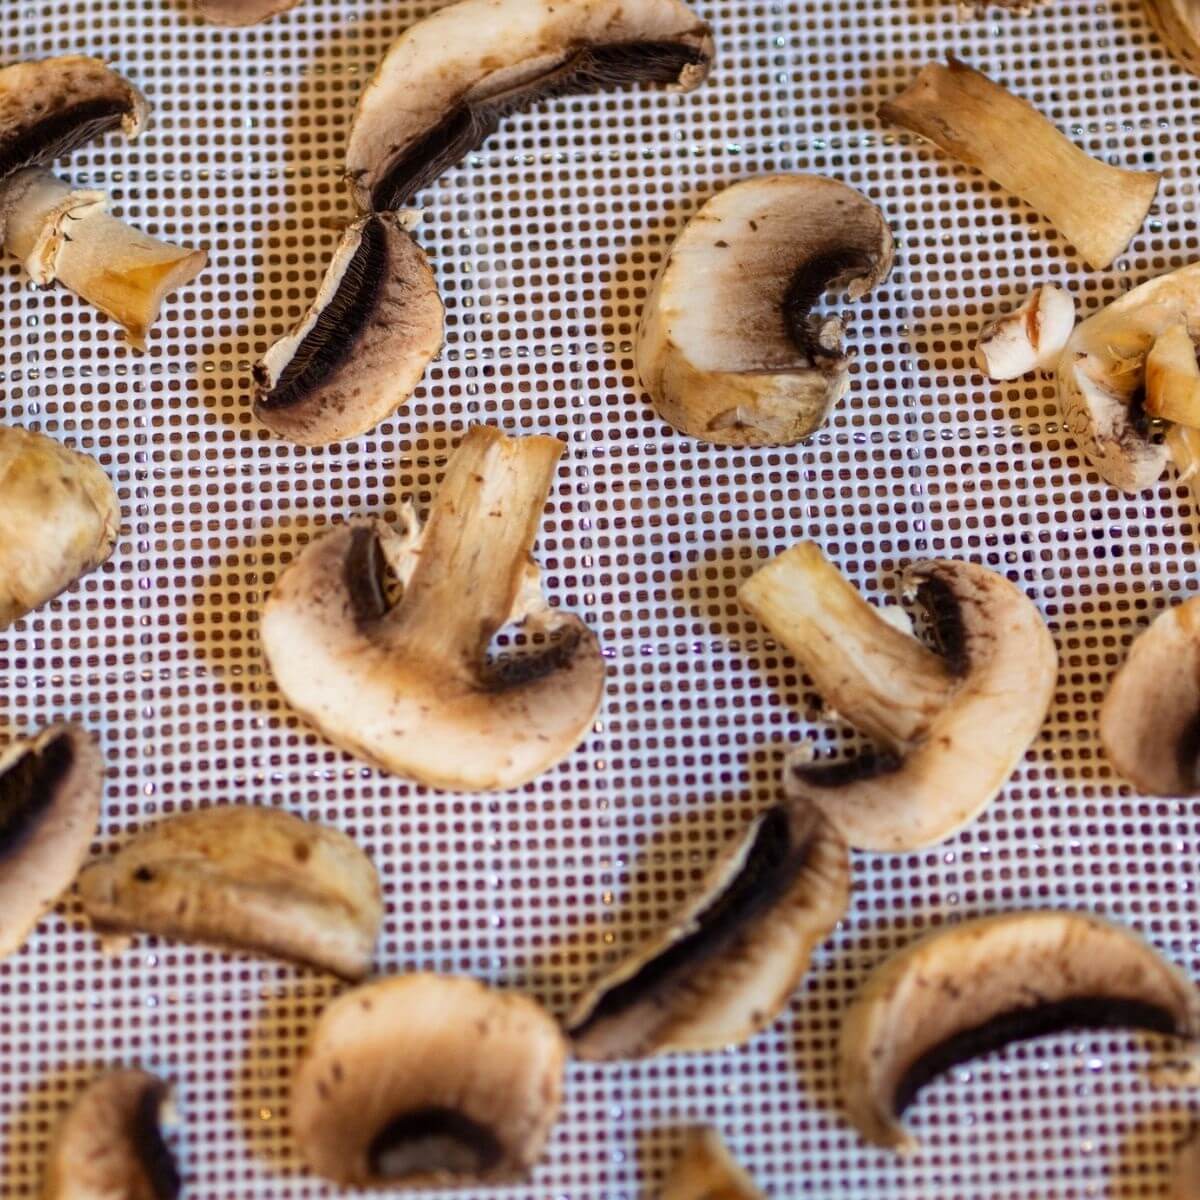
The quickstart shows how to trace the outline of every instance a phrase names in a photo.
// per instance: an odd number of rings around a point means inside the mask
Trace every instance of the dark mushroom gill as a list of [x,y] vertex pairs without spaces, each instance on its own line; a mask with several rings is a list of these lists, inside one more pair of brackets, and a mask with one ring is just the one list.
[[549,72],[482,101],[460,103],[419,139],[402,148],[371,187],[371,206],[376,212],[406,206],[416,194],[484,143],[506,116],[525,111],[540,101],[634,84],[668,84],[676,82],[687,67],[704,64],[708,57],[697,48],[670,42],[631,42],[580,48]]
[[831,349],[821,345],[818,339],[819,320],[812,319],[810,314],[817,301],[840,279],[859,277],[868,273],[871,265],[866,255],[854,248],[842,247],[806,259],[792,277],[784,297],[781,314],[787,336],[810,364],[840,356],[840,348]]
[[163,1138],[159,1121],[160,1111],[167,1094],[166,1086],[157,1080],[145,1089],[133,1118],[130,1138],[139,1163],[156,1200],[177,1200],[182,1188],[182,1182],[174,1158]]
[[368,1149],[368,1163],[371,1176],[376,1179],[401,1180],[408,1177],[438,1172],[462,1176],[476,1176],[492,1170],[504,1160],[504,1149],[491,1131],[461,1112],[441,1107],[429,1107],[399,1115],[388,1122],[372,1140]]
[[831,789],[849,786],[867,779],[876,778],[899,771],[904,761],[894,753],[872,750],[868,750],[850,759],[828,762],[794,763],[790,769],[795,778],[814,787]]
[[129,100],[116,97],[104,97],[80,102],[52,111],[48,116],[22,129],[10,139],[0,143],[0,179],[30,165],[48,163],[120,126],[123,119],[133,110]]
[[0,860],[17,852],[32,834],[40,819],[52,805],[59,786],[74,763],[74,750],[68,734],[61,734],[38,751],[31,749],[18,758],[0,778]]
[[965,676],[970,666],[965,625],[960,600],[951,586],[935,573],[919,581],[917,592],[917,600],[930,620],[930,638],[951,672],[958,677]]
[[369,626],[383,617],[390,610],[388,579],[390,570],[374,527],[362,525],[354,528],[350,537],[350,543],[343,561],[342,581],[348,597],[356,627]]

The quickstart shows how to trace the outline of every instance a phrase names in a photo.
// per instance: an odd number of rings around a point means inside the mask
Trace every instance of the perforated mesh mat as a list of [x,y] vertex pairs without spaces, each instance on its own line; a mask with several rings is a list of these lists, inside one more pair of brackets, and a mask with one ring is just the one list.
[[[164,815],[197,806],[254,800],[334,824],[359,839],[379,864],[390,903],[376,967],[462,972],[533,993],[559,1014],[602,964],[655,929],[693,889],[708,859],[775,795],[784,749],[805,738],[853,752],[851,732],[824,722],[810,685],[735,600],[738,581],[797,538],[812,537],[868,593],[888,594],[898,566],[931,554],[969,557],[1007,574],[1038,602],[1058,641],[1062,674],[1047,726],[996,803],[962,835],[922,854],[856,856],[854,903],[780,1021],[748,1045],[728,1053],[569,1069],[563,1117],[532,1183],[503,1195],[588,1200],[648,1195],[672,1160],[686,1126],[713,1123],[773,1197],[1050,1198],[1164,1196],[1169,1155],[1197,1101],[1148,1082],[1146,1043],[1120,1033],[1043,1038],[958,1069],[929,1087],[909,1117],[924,1152],[907,1162],[865,1148],[839,1115],[832,1068],[840,1015],[869,968],[927,927],[966,916],[1046,904],[1097,910],[1133,924],[1187,969],[1197,970],[1197,818],[1192,804],[1137,798],[1107,768],[1096,737],[1097,706],[1132,636],[1193,584],[1197,526],[1180,487],[1124,498],[1097,482],[1062,435],[1049,379],[989,385],[969,365],[973,330],[1035,280],[1066,283],[1085,311],[1194,254],[1197,87],[1160,50],[1136,1],[1059,0],[1034,15],[959,23],[952,0],[710,0],[720,62],[709,84],[687,97],[641,92],[559,100],[510,121],[483,149],[424,193],[422,231],[447,304],[447,345],[409,406],[369,436],[313,452],[268,436],[249,413],[249,366],[313,295],[348,211],[338,172],[354,99],[389,43],[427,8],[402,0],[313,0],[261,27],[232,33],[198,24],[187,0],[6,0],[0,8],[0,55],[7,61],[80,51],[109,57],[151,97],[154,126],[132,147],[115,137],[75,155],[63,174],[109,191],[124,218],[164,238],[212,247],[210,269],[169,305],[147,355],[128,350],[111,324],[62,290],[35,291],[8,260],[2,287],[0,417],[96,454],[119,488],[125,529],[110,563],[0,637],[0,735],[72,718],[99,732],[110,769],[98,851]],[[551,597],[600,632],[611,674],[596,730],[564,764],[518,792],[471,797],[437,794],[383,776],[331,748],[292,717],[264,668],[256,626],[271,581],[305,541],[334,521],[428,503],[455,440],[475,420],[569,441],[538,544]],[[0,970],[0,1196],[35,1196],[52,1123],[86,1080],[107,1064],[140,1063],[176,1081],[184,1123],[177,1145],[194,1200],[276,1200],[332,1194],[300,1169],[287,1130],[287,1083],[301,1044],[336,985],[318,973],[146,937],[110,958],[68,902]],[[631,351],[637,313],[666,245],[701,202],[732,181],[779,169],[831,173],[861,189],[887,211],[900,247],[892,278],[852,309],[852,390],[817,436],[791,450],[737,451],[696,444],[663,426],[637,385]],[[924,62],[951,50],[1009,84],[1098,157],[1167,171],[1149,223],[1111,271],[1089,272],[1028,206],[876,121],[873,110]]]

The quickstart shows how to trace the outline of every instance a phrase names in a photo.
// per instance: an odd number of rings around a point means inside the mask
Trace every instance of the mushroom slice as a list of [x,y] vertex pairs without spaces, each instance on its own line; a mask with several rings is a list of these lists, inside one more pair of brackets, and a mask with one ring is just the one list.
[[828,290],[844,291],[852,300],[865,295],[890,273],[894,250],[892,234],[880,210],[861,194],[841,182],[814,175],[775,175],[735,183],[708,201],[683,229],[668,254],[642,314],[635,355],[641,380],[664,420],[685,434],[716,444],[750,446],[791,444],[815,430],[847,388],[849,361],[842,347],[842,322],[836,317],[811,316],[812,305]]
[[710,27],[678,0],[458,0],[409,27],[392,47],[359,101],[347,148],[346,175],[363,212],[402,208],[422,189],[485,142],[506,115],[527,110],[540,100],[633,83],[661,84],[685,92],[703,83],[711,65],[713,49]]
[[1193,428],[1200,428],[1200,367],[1197,363],[1196,350],[1185,321],[1181,320],[1163,331],[1155,340],[1146,358],[1144,411],[1151,417],[1186,425]]
[[1195,597],[1163,611],[1134,641],[1126,660],[1113,678],[1100,713],[1100,737],[1106,753],[1115,770],[1145,794],[1165,796],[1200,795],[1200,597]]
[[83,907],[97,929],[106,934],[138,931],[256,951],[323,968],[350,979],[360,979],[370,972],[373,949],[382,918],[382,900],[377,872],[367,856],[347,835],[274,809],[240,806],[205,809],[171,817],[138,834],[113,857],[89,864],[79,875],[79,890]]
[[1172,1172],[1171,1187],[1168,1200],[1200,1200],[1200,1126],[1194,1126],[1186,1139],[1178,1149]]
[[852,848],[892,852],[925,847],[947,838],[969,823],[998,793],[1040,729],[1053,693],[1058,668],[1054,643],[1034,603],[1004,577],[972,563],[944,559],[917,563],[904,572],[904,584],[928,615],[939,655],[896,626],[858,594],[812,543],[802,542],[771,561],[741,586],[740,599],[812,677],[818,691],[840,715],[879,744],[879,750],[847,762],[813,763],[808,747],[786,768],[787,793],[818,805]]
[[520,1182],[536,1163],[558,1113],[567,1047],[557,1025],[538,1003],[517,994],[496,992],[468,978],[415,974],[375,981],[343,995],[323,1012],[293,1079],[291,1124],[301,1156],[315,1173],[342,1186],[444,1186]]
[[409,233],[412,214],[369,215],[346,230],[312,307],[292,332],[274,345],[254,370],[258,388],[255,413],[273,431],[303,445],[322,445],[366,432],[405,403],[443,342],[443,308],[427,258]]
[[109,1071],[90,1084],[61,1121],[51,1146],[42,1198],[46,1200],[173,1200],[181,1194],[182,1182],[173,1156],[163,1139],[162,1126],[172,1120],[171,1089],[165,1082],[140,1069]]
[[879,108],[879,118],[917,133],[966,165],[975,168],[1034,208],[1074,245],[1088,266],[1102,270],[1124,251],[1145,220],[1159,185],[1159,173],[1127,171],[1091,158],[1057,130],[1040,112],[979,72],[951,55],[946,66],[934,62],[924,67],[908,90]]
[[1144,410],[1145,366],[1147,356],[1156,339],[1171,326],[1186,322],[1190,336],[1200,335],[1200,265],[1200,261],[1137,286],[1077,326],[1060,358],[1057,370],[1058,399],[1063,422],[1092,467],[1107,483],[1132,494],[1156,485],[1166,466],[1171,452],[1148,424]]
[[1044,285],[1034,289],[1018,308],[990,322],[981,329],[976,347],[976,362],[980,371],[994,381],[1009,381],[1037,370],[1048,370],[1054,367],[1075,326],[1075,306],[1071,294],[1054,285]]
[[224,26],[246,26],[258,23],[295,8],[301,0],[198,0],[198,10],[201,17],[214,24]]
[[808,967],[812,951],[833,929],[849,904],[850,868],[848,848],[816,808],[802,801],[775,806],[757,819],[740,840],[716,859],[700,891],[665,931],[608,973],[586,994],[567,1024],[576,1057],[595,1061],[639,1057],[665,1052],[713,1050],[740,1043],[768,1026],[784,1007]]
[[18,950],[38,921],[70,886],[87,854],[98,824],[105,767],[95,742],[87,732],[74,725],[54,725],[32,739],[15,741],[0,752],[0,959]]
[[[264,653],[281,690],[294,707],[334,743],[382,768],[438,788],[469,791],[518,787],[560,761],[576,747],[591,726],[603,694],[605,669],[596,638],[577,617],[552,610],[531,581],[531,550],[563,443],[548,437],[509,438],[489,426],[474,426],[451,459],[423,532],[408,509],[404,532],[379,520],[339,528],[311,543],[280,577],[268,601],[260,629]],[[516,619],[538,641],[539,653],[488,662],[488,642],[501,627]]]
[[678,1159],[671,1171],[660,1194],[660,1200],[765,1200],[764,1193],[759,1190],[750,1176],[735,1160],[717,1132],[711,1128],[696,1129],[690,1134]]
[[1136,1028],[1184,1038],[1189,1061],[1195,1060],[1200,1032],[1200,997],[1190,981],[1134,933],[1090,914],[1034,910],[971,920],[922,938],[876,968],[845,1015],[842,1026],[839,1073],[846,1116],[869,1142],[904,1153],[916,1152],[918,1145],[899,1120],[925,1084],[954,1065],[1014,1042],[1074,1028]]
[[70,450],[47,436],[0,425],[0,631],[54,597],[110,556],[119,531],[120,517],[117,495],[99,464],[89,456]]
[[1194,0],[1145,0],[1145,5],[1152,24],[1173,57],[1186,69],[1194,74],[1200,75],[1200,12]]

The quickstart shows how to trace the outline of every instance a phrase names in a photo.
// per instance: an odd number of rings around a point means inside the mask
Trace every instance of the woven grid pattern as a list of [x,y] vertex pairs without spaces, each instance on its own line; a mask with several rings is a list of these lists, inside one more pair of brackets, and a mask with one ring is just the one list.
[[[1157,46],[1136,0],[1058,0],[1032,17],[957,22],[952,0],[708,0],[720,64],[706,87],[684,98],[642,92],[560,100],[510,121],[482,150],[423,194],[423,231],[447,306],[447,346],[407,409],[373,433],[341,447],[309,452],[266,435],[248,410],[248,366],[306,307],[348,212],[337,174],[355,96],[390,42],[427,8],[406,0],[312,0],[268,25],[236,33],[198,25],[187,0],[8,0],[0,9],[2,60],[81,52],[111,57],[152,99],[154,126],[132,147],[115,138],[76,154],[64,174],[110,192],[124,218],[162,237],[211,247],[210,269],[169,307],[146,356],[126,349],[110,324],[62,290],[34,291],[10,262],[0,282],[0,419],[54,435],[99,457],[120,491],[125,530],[111,562],[0,638],[0,735],[73,718],[100,732],[110,771],[99,849],[171,811],[238,800],[276,804],[351,832],[379,863],[390,907],[376,965],[464,972],[532,992],[560,1013],[603,962],[669,917],[718,847],[773,797],[785,746],[806,737],[852,749],[849,731],[820,723],[818,702],[793,664],[736,604],[736,586],[757,563],[806,535],[868,591],[889,587],[896,567],[925,555],[965,555],[1006,573],[1038,601],[1058,640],[1063,670],[1047,727],[999,800],[968,831],[937,849],[902,857],[857,855],[853,906],[780,1022],[737,1052],[570,1070],[564,1116],[532,1185],[502,1194],[568,1200],[633,1200],[661,1178],[687,1125],[714,1122],[772,1196],[927,1199],[1161,1197],[1188,1100],[1150,1087],[1143,1045],[1125,1035],[1057,1036],[989,1057],[931,1085],[910,1118],[926,1149],[911,1163],[866,1150],[838,1115],[831,1067],[841,1013],[868,968],[919,931],[945,919],[1043,904],[1091,908],[1131,922],[1184,967],[1197,971],[1197,815],[1189,804],[1138,799],[1104,765],[1094,726],[1106,682],[1135,632],[1191,583],[1197,527],[1179,488],[1124,499],[1087,474],[1059,431],[1051,382],[985,383],[970,368],[972,331],[1035,280],[1064,282],[1087,310],[1191,254],[1200,91]],[[333,520],[394,511],[407,494],[425,506],[460,431],[475,420],[569,439],[538,550],[554,602],[579,612],[601,635],[612,673],[596,732],[560,767],[519,792],[470,798],[432,794],[363,767],[308,733],[288,712],[264,668],[255,630],[266,590],[300,545]],[[35,1196],[48,1134],[60,1110],[100,1066],[138,1062],[177,1081],[186,1125],[178,1147],[192,1200],[281,1200],[332,1194],[299,1170],[286,1129],[286,1086],[298,1048],[335,985],[313,972],[146,938],[110,959],[68,903],[0,971],[0,1196]],[[898,235],[894,274],[852,312],[853,390],[820,433],[793,450],[731,451],[696,444],[662,426],[638,389],[631,354],[637,313],[663,251],[686,218],[720,186],[761,172],[797,169],[837,175],[880,203]],[[1168,171],[1149,223],[1113,270],[1089,272],[1026,205],[874,120],[876,104],[949,49],[1025,94],[1094,155]]]

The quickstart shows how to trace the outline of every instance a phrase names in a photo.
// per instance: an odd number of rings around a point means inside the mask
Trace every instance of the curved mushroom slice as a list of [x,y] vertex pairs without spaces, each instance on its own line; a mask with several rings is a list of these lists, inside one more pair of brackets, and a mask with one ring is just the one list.
[[51,1147],[42,1197],[46,1200],[173,1200],[181,1194],[182,1182],[173,1156],[163,1139],[162,1124],[171,1118],[171,1091],[168,1085],[146,1071],[132,1069],[107,1072],[89,1085],[59,1125]]
[[168,818],[134,837],[114,857],[89,864],[78,877],[82,905],[97,929],[104,933],[144,932],[261,952],[324,968],[351,980],[367,975],[383,911],[378,875],[369,858],[347,835],[270,808],[228,807],[196,811]]
[[1200,365],[1197,361],[1196,348],[1183,319],[1168,327],[1156,338],[1145,360],[1144,407],[1146,414],[1155,419],[1182,424],[1192,428],[1200,428]]
[[1069,293],[1054,285],[1044,285],[1034,289],[1019,307],[988,323],[981,329],[976,346],[976,363],[979,370],[993,381],[1010,381],[1036,370],[1048,370],[1054,367],[1073,330],[1075,322],[1075,304]]
[[758,1189],[750,1175],[738,1164],[714,1129],[706,1128],[692,1131],[660,1194],[660,1200],[765,1200],[765,1194]]
[[60,593],[85,574],[104,562],[111,553],[119,531],[120,517],[117,495],[99,464],[88,456],[71,450],[46,436],[0,425],[0,631]]
[[803,542],[775,558],[741,586],[740,599],[812,677],[818,691],[841,716],[881,745],[879,751],[847,762],[813,764],[807,751],[789,765],[785,777],[788,794],[815,803],[853,848],[893,852],[925,847],[951,836],[977,816],[1002,787],[1040,729],[1053,693],[1058,668],[1054,643],[1034,603],[1003,577],[976,564],[943,559],[919,563],[907,569],[903,580],[931,620],[939,655],[897,628],[862,598],[811,543]]
[[1200,1200],[1200,1126],[1194,1126],[1184,1143],[1179,1147],[1173,1169],[1169,1196],[1169,1200]]
[[347,149],[346,174],[362,212],[404,207],[423,188],[484,143],[505,116],[528,109],[539,100],[634,83],[663,84],[680,91],[690,91],[706,79],[714,53],[710,28],[678,0],[458,0],[409,27],[392,47],[359,102]]
[[837,181],[814,175],[777,175],[733,184],[707,202],[684,228],[668,254],[641,316],[636,353],[639,375],[664,420],[687,435],[723,445],[783,445],[812,433],[847,388],[849,361],[842,348],[842,326],[838,317],[812,317],[811,307],[826,291],[845,291],[852,300],[862,296],[889,275],[894,251],[892,234],[879,209],[857,191]]
[[879,107],[880,118],[916,133],[966,165],[975,168],[1042,214],[1077,250],[1088,266],[1102,270],[1124,251],[1144,223],[1160,182],[1159,173],[1124,170],[1092,158],[1068,139],[1036,109],[952,55],[946,64],[926,64],[907,91]]
[[[509,438],[487,425],[471,428],[451,460],[423,532],[409,511],[405,534],[379,520],[342,527],[310,544],[279,578],[263,615],[261,634],[266,659],[283,693],[300,713],[337,745],[389,771],[441,789],[474,790],[516,787],[555,765],[580,743],[592,724],[603,693],[605,669],[596,638],[576,616],[557,613],[530,584],[530,552],[563,443],[549,437]],[[487,662],[488,642],[503,625],[515,620],[546,643],[540,653],[506,662]]]
[[840,1077],[846,1115],[868,1141],[906,1154],[919,1146],[898,1120],[925,1084],[952,1066],[1013,1042],[1069,1029],[1131,1027],[1184,1038],[1189,1058],[1195,1059],[1200,1031],[1200,998],[1191,982],[1134,933],[1089,914],[1036,910],[979,919],[933,933],[901,951],[874,971],[845,1015],[841,1032]]
[[253,25],[295,8],[301,0],[198,0],[199,15],[213,24],[232,27]]
[[1145,794],[1168,796],[1200,795],[1200,596],[1178,604],[1159,615],[1133,643],[1126,660],[1112,680],[1100,713],[1100,737],[1106,753],[1115,770]]
[[817,809],[802,801],[775,806],[754,822],[743,837],[715,861],[700,892],[664,932],[603,977],[577,1007],[567,1025],[576,1057],[592,1060],[630,1058],[665,1052],[713,1050],[740,1043],[769,1025],[786,1004],[807,969],[813,949],[828,936],[845,911],[849,899],[850,869],[848,849]]
[[537,1003],[521,995],[493,991],[472,979],[415,974],[372,982],[341,997],[324,1011],[294,1077],[290,1121],[302,1157],[316,1174],[348,1187],[489,1184],[520,1181],[537,1161],[558,1112],[567,1047],[556,1023]]
[[311,309],[290,335],[275,344],[254,370],[258,388],[255,413],[272,431],[305,445],[322,445],[364,433],[404,405],[443,343],[443,308],[428,260],[408,231],[409,217],[389,213],[369,216],[347,229]]
[[1184,320],[1193,339],[1200,334],[1200,261],[1150,281],[1128,292],[1077,326],[1059,360],[1057,372],[1058,397],[1062,420],[1090,464],[1107,483],[1132,494],[1154,486],[1166,467],[1171,452],[1147,422],[1143,408],[1146,358],[1156,339],[1170,327]]
[[96,743],[86,731],[71,725],[54,725],[32,739],[16,741],[0,752],[0,959],[20,948],[42,915],[50,910],[74,880],[96,832],[103,789],[104,765]]
[[1145,6],[1152,24],[1172,56],[1186,69],[1194,74],[1200,75],[1200,11],[1193,0],[1145,0]]

